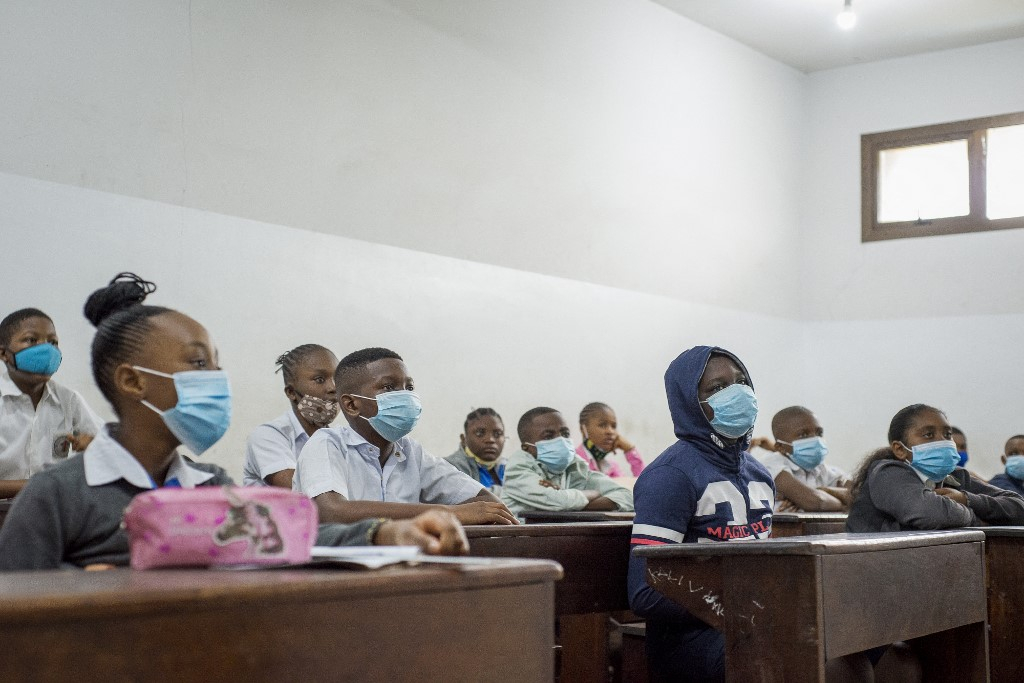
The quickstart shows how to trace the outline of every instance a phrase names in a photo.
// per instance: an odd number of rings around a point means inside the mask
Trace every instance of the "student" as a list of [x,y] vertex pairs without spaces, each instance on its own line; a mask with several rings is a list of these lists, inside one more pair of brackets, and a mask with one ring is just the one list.
[[[773,478],[746,450],[757,413],[757,403],[747,371],[736,355],[717,347],[697,346],[682,353],[671,363],[665,375],[665,386],[677,441],[644,469],[634,487],[636,510],[631,543],[635,545],[729,541],[769,537],[775,496]],[[646,584],[646,561],[630,556],[628,586],[631,610],[647,620],[646,646],[650,671],[668,680],[721,681],[724,677],[724,635]]]
[[505,468],[505,463],[501,456],[505,440],[504,426],[501,417],[494,409],[485,407],[474,410],[465,418],[464,431],[460,436],[460,447],[445,459],[460,471],[472,477],[492,493],[500,494]]
[[962,430],[955,426],[951,426],[952,436],[952,440],[956,446],[959,458],[958,467],[964,467],[969,459],[966,436]]
[[[618,432],[616,415],[609,405],[595,401],[585,406],[580,413],[579,422],[583,442],[576,447],[576,453],[586,461],[591,470],[602,472],[610,477],[628,476],[627,471],[634,477],[638,476],[643,469],[644,463],[637,449]],[[619,462],[615,455],[615,451],[621,451],[625,463]]]
[[1001,460],[1006,470],[989,480],[989,484],[998,488],[1014,492],[1024,496],[1024,435],[1015,435],[1006,442]]
[[457,470],[448,462],[425,452],[420,444],[407,436],[417,423],[421,410],[420,398],[413,392],[414,384],[401,357],[392,351],[381,348],[367,348],[350,354],[341,360],[335,372],[336,393],[348,426],[322,428],[311,437],[298,456],[292,489],[305,493],[316,502],[322,521],[346,522],[371,517],[409,518],[431,509],[444,509],[451,512],[464,524],[516,524],[516,519],[497,498],[469,476]]
[[959,459],[951,428],[944,413],[928,405],[916,404],[900,410],[892,419],[888,433],[889,446],[878,450],[867,457],[855,475],[852,489],[854,498],[847,521],[847,530],[851,532],[872,532],[956,528],[977,525],[982,522],[992,525],[1024,525],[1024,498],[1014,493],[991,486],[974,478],[965,470],[957,466]]
[[246,486],[272,485],[291,489],[296,459],[303,446],[317,429],[330,425],[340,410],[335,389],[334,372],[339,360],[329,349],[316,344],[304,344],[279,356],[276,363],[283,376],[285,394],[291,404],[290,409],[277,418],[254,429],[247,440],[245,461],[243,469],[243,481]]
[[[94,379],[120,420],[100,430],[81,458],[69,459],[33,476],[13,504],[0,532],[0,570],[51,569],[67,565],[127,565],[130,559],[127,535],[121,527],[123,511],[136,494],[161,486],[193,487],[231,485],[225,470],[211,464],[189,462],[176,451],[181,443],[199,456],[224,435],[231,416],[231,394],[225,373],[219,369],[216,349],[206,330],[190,317],[167,308],[143,305],[147,283],[140,280],[132,286],[117,282],[92,294],[86,305],[86,315],[97,328],[91,351]],[[436,513],[407,523],[370,520],[351,525],[322,525],[317,543],[336,545],[379,543],[418,544],[429,552],[465,552],[464,533],[452,517]]]
[[0,498],[10,498],[20,491],[29,477],[54,462],[68,457],[70,450],[83,451],[102,423],[78,393],[63,386],[51,379],[61,364],[62,357],[54,324],[50,317],[38,309],[26,308],[7,315],[0,323],[0,353],[4,366],[0,374]]
[[571,440],[569,428],[561,414],[553,408],[537,407],[528,411],[520,418],[517,429],[522,450],[510,455],[501,497],[516,515],[525,510],[569,511],[574,510],[608,511],[613,510],[630,511],[634,510],[632,493],[600,472],[592,471],[584,460],[575,454]]
[[793,406],[779,411],[772,419],[772,432],[775,440],[770,453],[753,452],[752,454],[773,476],[777,492],[775,511],[843,511],[848,508],[850,497],[848,489],[849,474],[823,461],[829,451],[823,437],[823,428],[814,414],[805,407]]

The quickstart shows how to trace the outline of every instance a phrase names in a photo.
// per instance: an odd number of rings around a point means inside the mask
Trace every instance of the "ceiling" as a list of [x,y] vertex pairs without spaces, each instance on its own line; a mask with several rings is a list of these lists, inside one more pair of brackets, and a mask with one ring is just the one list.
[[837,26],[835,18],[842,8],[844,0],[653,0],[677,13],[804,72],[809,72],[896,57],[1024,37],[1024,0],[851,0],[858,24],[846,32]]

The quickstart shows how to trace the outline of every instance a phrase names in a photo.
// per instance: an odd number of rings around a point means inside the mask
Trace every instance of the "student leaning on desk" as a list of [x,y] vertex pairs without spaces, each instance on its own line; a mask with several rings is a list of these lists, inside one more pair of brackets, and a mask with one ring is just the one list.
[[[231,417],[231,393],[226,375],[219,367],[217,351],[207,330],[192,318],[171,309],[141,304],[151,287],[150,282],[115,282],[93,294],[86,305],[86,316],[98,328],[91,348],[94,379],[120,420],[102,429],[80,458],[65,461],[32,477],[17,498],[0,532],[0,570],[50,569],[70,565],[128,565],[129,557],[128,538],[121,526],[123,510],[136,494],[159,487],[221,486],[233,483],[217,465],[189,462],[176,451],[182,443],[199,456],[223,436]],[[415,544],[432,553],[466,553],[468,545],[462,528],[450,514],[434,511],[400,523],[372,518],[351,524],[321,525],[317,542],[323,545]]]

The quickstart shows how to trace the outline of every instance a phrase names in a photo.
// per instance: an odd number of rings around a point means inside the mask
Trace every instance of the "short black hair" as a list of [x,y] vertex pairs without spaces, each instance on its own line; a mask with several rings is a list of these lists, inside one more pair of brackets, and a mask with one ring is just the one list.
[[955,426],[951,426],[951,433],[953,434],[957,434],[965,437],[965,441],[966,439],[964,432],[959,428]]
[[525,442],[525,431],[536,417],[552,413],[558,413],[559,411],[553,408],[547,407],[535,407],[522,415],[517,424],[517,434],[521,442]]
[[151,326],[151,319],[160,314],[172,312],[172,309],[156,306],[148,306],[143,304],[148,295],[156,290],[156,285],[132,273],[120,273],[112,279],[107,286],[97,290],[90,295],[84,307],[84,315],[97,329],[91,348],[91,362],[95,382],[106,399],[116,408],[113,374],[114,369],[131,358],[143,348],[146,336]]
[[35,308],[23,308],[9,314],[0,321],[0,346],[7,347],[10,343],[18,327],[22,322],[31,318],[41,317],[48,320],[52,323],[52,318],[42,311]]
[[277,359],[275,363],[278,367],[278,371],[282,372],[283,378],[286,385],[293,382],[295,375],[295,368],[313,354],[320,352],[333,353],[322,345],[309,343],[298,346],[280,355]]
[[802,406],[791,406],[782,409],[775,414],[771,423],[771,428],[773,435],[777,434],[784,424],[794,417],[805,415],[811,415],[814,413],[807,408]]
[[403,361],[402,357],[388,349],[380,347],[370,347],[353,352],[341,359],[335,371],[335,383],[338,394],[348,393],[360,383],[362,373],[369,364],[376,361],[386,359],[392,359]]
[[486,416],[493,417],[503,424],[503,421],[500,415],[492,408],[486,407],[482,407],[471,411],[466,417],[463,432],[468,434],[468,427],[470,423],[475,420]]

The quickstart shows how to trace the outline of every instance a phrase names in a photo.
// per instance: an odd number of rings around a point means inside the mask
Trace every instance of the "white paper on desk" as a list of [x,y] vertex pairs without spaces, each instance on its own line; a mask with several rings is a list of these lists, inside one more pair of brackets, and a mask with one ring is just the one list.
[[313,546],[311,558],[314,562],[326,560],[373,569],[414,560],[421,554],[418,546],[343,546],[339,547]]

